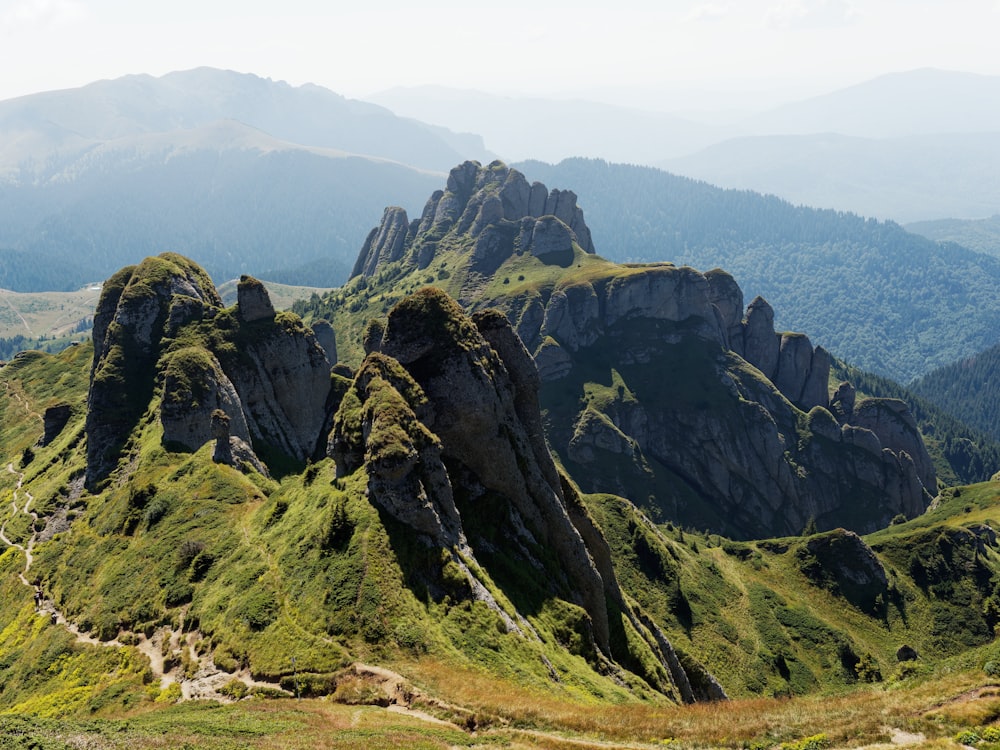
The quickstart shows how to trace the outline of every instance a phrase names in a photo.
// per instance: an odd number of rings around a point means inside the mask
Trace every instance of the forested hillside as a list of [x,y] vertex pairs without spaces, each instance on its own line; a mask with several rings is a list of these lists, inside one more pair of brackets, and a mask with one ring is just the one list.
[[811,340],[865,369],[906,382],[934,368],[993,345],[1000,335],[1000,302],[994,292],[1000,280],[1000,260],[953,245],[942,245],[905,231],[901,226],[835,211],[798,207],[777,198],[746,191],[726,190],[651,168],[610,164],[597,160],[571,159],[554,166],[531,161],[520,166],[530,180],[572,185],[588,218],[597,252],[615,261],[667,260],[705,270],[720,266],[735,276],[748,298],[763,295],[777,311],[776,323],[780,328],[809,331]]
[[908,230],[938,241],[955,242],[974,250],[996,256],[1000,256],[1000,214],[987,218],[975,220],[947,219],[935,221],[926,221],[913,223],[906,226]]
[[934,370],[913,383],[912,388],[915,393],[937,403],[967,423],[989,434],[995,439],[1000,440],[1000,346],[995,346],[976,355]]

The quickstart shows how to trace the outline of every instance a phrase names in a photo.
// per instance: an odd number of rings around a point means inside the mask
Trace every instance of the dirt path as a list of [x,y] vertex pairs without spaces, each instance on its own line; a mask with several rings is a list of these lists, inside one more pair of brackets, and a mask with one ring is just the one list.
[[2,297],[4,302],[18,318],[24,326],[29,336],[34,335],[28,322],[2,289],[0,291],[0,297]]
[[[48,615],[52,622],[65,628],[72,633],[77,642],[97,646],[123,648],[134,647],[150,661],[150,670],[162,689],[175,682],[180,684],[182,695],[185,699],[208,698],[224,701],[230,700],[218,690],[234,679],[241,681],[249,688],[281,689],[276,683],[254,680],[247,668],[232,674],[225,672],[214,664],[210,654],[199,654],[196,646],[204,637],[198,630],[185,633],[162,626],[148,638],[144,633],[122,632],[115,639],[103,641],[86,632],[82,632],[76,624],[68,620],[52,600],[45,597],[42,588],[33,584],[28,577],[33,561],[33,548],[38,536],[36,526],[40,516],[29,508],[36,498],[23,486],[25,473],[17,471],[12,463],[8,463],[6,468],[8,472],[17,476],[17,483],[12,496],[11,509],[14,514],[22,513],[30,517],[31,535],[24,546],[6,537],[6,526],[9,520],[0,525],[0,541],[23,552],[25,556],[25,567],[17,574],[21,583],[32,590],[37,612]],[[18,506],[20,497],[24,498],[23,505]]]
[[[17,575],[23,584],[33,589],[36,593],[36,602],[38,601],[39,595],[37,588],[28,581],[27,574],[33,562],[33,556],[32,552],[36,537],[35,524],[38,520],[38,515],[28,509],[35,498],[29,491],[22,489],[24,478],[24,474],[15,470],[12,463],[8,463],[6,468],[8,472],[17,476],[17,483],[12,496],[11,505],[12,513],[16,515],[19,511],[30,517],[32,533],[26,545],[22,545],[9,539],[6,535],[7,520],[0,527],[0,538],[3,542],[24,552],[26,559],[25,568]],[[23,506],[19,509],[17,503],[19,493],[23,493],[26,499]]]

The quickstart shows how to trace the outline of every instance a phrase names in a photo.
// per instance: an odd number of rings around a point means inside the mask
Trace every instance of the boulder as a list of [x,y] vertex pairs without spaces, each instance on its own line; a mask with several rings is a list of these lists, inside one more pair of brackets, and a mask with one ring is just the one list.
[[275,315],[275,310],[271,302],[266,288],[262,282],[248,275],[242,275],[237,287],[238,298],[237,307],[239,318],[245,323],[249,323],[261,320],[272,320]]

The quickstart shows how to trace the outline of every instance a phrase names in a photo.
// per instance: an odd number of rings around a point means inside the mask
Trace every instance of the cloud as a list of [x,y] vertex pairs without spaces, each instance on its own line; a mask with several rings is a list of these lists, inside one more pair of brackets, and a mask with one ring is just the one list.
[[858,13],[849,0],[787,0],[772,7],[767,14],[767,24],[773,28],[786,29],[817,29],[843,27],[851,24],[858,18]]
[[0,16],[0,28],[7,30],[27,27],[42,28],[58,25],[64,25],[76,22],[86,17],[87,13],[85,6],[77,0],[21,0],[15,3]]
[[684,17],[685,21],[693,22],[710,21],[715,21],[721,19],[730,14],[732,8],[727,4],[721,4],[709,2],[700,2],[693,7]]

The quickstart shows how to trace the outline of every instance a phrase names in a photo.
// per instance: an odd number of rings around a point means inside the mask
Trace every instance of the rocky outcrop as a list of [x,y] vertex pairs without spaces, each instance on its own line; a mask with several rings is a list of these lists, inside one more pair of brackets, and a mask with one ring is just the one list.
[[[740,537],[796,534],[813,518],[821,529],[848,526],[858,531],[875,530],[899,513],[912,514],[927,506],[937,484],[918,435],[892,408],[871,406],[859,420],[846,390],[832,403],[829,392],[830,355],[802,334],[775,331],[773,308],[759,296],[744,309],[742,290],[730,275],[718,269],[704,273],[667,263],[617,265],[579,252],[589,249],[574,193],[548,190],[496,161],[485,168],[469,161],[451,171],[446,188],[433,194],[418,221],[408,223],[398,212],[388,212],[359,259],[358,271],[370,275],[389,257],[399,261],[391,273],[404,275],[440,261],[420,283],[452,279],[449,290],[466,309],[501,309],[534,359],[541,381],[541,404],[547,413],[547,438],[585,490],[613,492],[658,506],[664,518]],[[391,342],[388,329],[371,325],[365,334],[365,349],[386,351]]]
[[39,444],[43,447],[49,445],[63,430],[72,415],[72,409],[71,405],[63,403],[48,407],[43,414],[43,435]]
[[852,408],[848,422],[855,426],[867,429],[876,435],[883,447],[888,449],[898,456],[906,455],[913,462],[920,482],[931,494],[936,494],[936,473],[930,456],[919,432],[916,421],[905,402],[897,399],[881,398],[877,399],[869,398],[860,402],[856,408]]
[[275,311],[266,288],[260,281],[244,274],[238,283],[237,290],[238,295],[237,309],[240,320],[246,323],[264,320],[273,320],[275,316]]
[[756,367],[795,405],[806,411],[815,406],[825,406],[829,405],[828,383],[831,361],[829,354],[820,347],[814,348],[806,335],[798,333],[776,333],[774,329],[774,311],[762,297],[757,297],[749,304],[742,326],[742,337],[737,326],[731,325],[731,348]]
[[[772,308],[759,297],[741,315],[742,295],[732,278],[720,270],[707,274],[666,264],[621,267],[609,264],[605,274],[589,273],[586,281],[558,284],[545,296],[489,299],[504,310],[534,355],[543,381],[543,406],[549,410],[549,439],[584,489],[652,499],[664,517],[738,537],[797,534],[813,518],[823,529],[844,526],[867,532],[885,525],[899,512],[911,517],[926,507],[936,490],[933,471],[918,432],[892,409],[866,407],[880,419],[856,419],[852,401],[850,422],[837,420],[828,408],[829,355],[800,334],[774,332]],[[576,393],[580,410],[566,413],[567,392]],[[840,395],[849,402],[847,387]]]
[[116,463],[124,442],[148,404],[153,392],[156,366],[172,300],[176,297],[193,299],[200,305],[221,307],[222,303],[206,272],[182,256],[167,253],[121,270],[104,284],[94,319],[94,354],[86,424],[87,442],[87,485],[92,489],[107,476]]
[[252,470],[266,477],[270,476],[268,469],[256,455],[250,445],[241,438],[230,434],[231,421],[228,415],[221,410],[215,410],[211,415],[211,426],[212,436],[215,441],[213,453],[213,461],[230,465],[243,471]]
[[238,360],[225,369],[240,396],[249,431],[253,440],[271,446],[300,462],[315,456],[319,450],[326,417],[325,405],[330,388],[330,363],[314,336],[298,319],[288,318],[274,323],[265,330],[259,330],[242,345]]
[[315,455],[320,444],[325,445],[331,363],[312,331],[292,314],[276,315],[264,285],[251,277],[241,277],[235,315],[223,309],[221,300],[206,273],[189,260],[174,254],[165,254],[119,272],[106,283],[94,322],[95,352],[87,414],[88,484],[94,489],[115,467],[124,441],[151,400],[156,388],[161,388],[160,416],[165,444],[192,451],[216,437],[212,414],[225,414],[237,463],[263,468],[250,445],[256,444],[303,462]]
[[317,342],[322,348],[329,362],[333,365],[337,363],[338,359],[336,340],[335,332],[331,324],[326,320],[321,319],[312,322],[311,327]]
[[214,355],[203,347],[188,347],[166,354],[163,359],[164,380],[160,414],[165,443],[175,444],[186,450],[193,451],[215,437],[213,431],[213,412],[220,411],[227,416],[227,431],[245,441],[251,440],[239,395]]
[[[521,560],[553,595],[566,598],[583,608],[594,647],[609,661],[617,657],[611,635],[609,601],[614,602],[617,614],[638,621],[618,587],[606,542],[570,485],[559,474],[547,448],[538,399],[539,377],[531,357],[503,314],[493,311],[480,312],[471,320],[451,298],[436,289],[425,289],[401,301],[390,312],[377,348],[367,355],[336,415],[327,449],[341,475],[365,468],[370,498],[391,516],[435,546],[459,550],[461,559],[490,571],[500,547]],[[646,678],[661,688],[673,691],[662,647],[652,639],[646,645],[663,660],[659,672]],[[519,613],[507,613],[521,633],[530,627]],[[489,606],[503,608],[484,590]]]
[[403,255],[409,230],[409,222],[405,210],[398,207],[386,207],[380,226],[371,230],[365,241],[358,259],[351,273],[352,277],[359,275],[371,276],[379,266],[399,260]]
[[428,268],[440,243],[446,236],[468,238],[473,242],[470,269],[480,276],[489,275],[516,252],[526,252],[538,257],[572,255],[574,245],[587,253],[595,253],[592,237],[574,192],[566,190],[549,190],[540,183],[529,184],[523,174],[496,161],[483,168],[478,162],[470,161],[456,167],[449,174],[446,190],[435,192],[426,204],[419,220],[410,222],[405,211],[397,207],[387,207],[380,225],[369,232],[351,276],[373,276],[379,268],[399,260],[418,269]]
[[815,582],[842,596],[863,611],[876,613],[888,593],[888,577],[882,564],[874,553],[857,534],[840,528],[830,532],[812,537],[798,553],[801,568],[806,575]]

